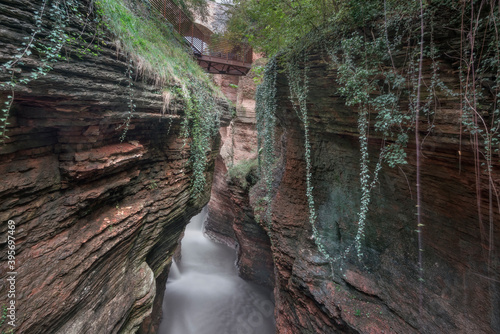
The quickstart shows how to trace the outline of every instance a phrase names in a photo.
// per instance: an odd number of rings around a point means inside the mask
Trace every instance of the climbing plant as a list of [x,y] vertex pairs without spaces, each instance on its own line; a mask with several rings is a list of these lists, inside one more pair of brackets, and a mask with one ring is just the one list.
[[[190,49],[186,48],[183,38],[170,28],[158,14],[147,3],[135,2],[129,7],[121,1],[113,0],[99,0],[98,4],[105,15],[103,19],[109,28],[120,41],[120,47],[128,56],[128,68],[126,74],[128,84],[129,98],[127,115],[123,125],[121,140],[125,139],[130,120],[136,109],[133,93],[134,78],[139,76],[153,78],[152,83],[166,91],[173,91],[176,99],[180,100],[184,107],[184,112],[181,132],[190,148],[190,164],[193,171],[192,186],[192,196],[197,197],[206,187],[205,173],[207,165],[207,154],[210,150],[212,140],[217,134],[221,115],[223,111],[220,101],[222,95],[220,91],[190,56]],[[182,0],[177,3],[183,8],[199,8],[207,2],[203,0]],[[145,17],[144,12],[148,13]]]
[[[56,61],[71,61],[84,56],[97,56],[103,45],[109,45],[113,39],[117,51],[124,55],[126,60],[125,88],[128,98],[123,124],[116,129],[121,131],[120,141],[124,141],[128,132],[131,120],[136,112],[135,81],[139,78],[146,79],[159,88],[159,92],[170,87],[177,87],[186,108],[183,133],[191,140],[191,164],[193,168],[193,193],[196,197],[205,186],[206,153],[218,127],[221,110],[220,101],[222,95],[210,79],[190,56],[190,49],[186,47],[183,38],[167,25],[146,1],[90,0],[86,9],[80,0],[42,0],[38,11],[34,11],[34,23],[31,33],[6,63],[0,65],[0,69],[8,79],[0,83],[0,89],[7,91],[7,100],[0,102],[0,142],[5,144],[9,116],[18,86],[26,85],[49,72]],[[178,3],[182,8],[202,10],[207,2],[203,0],[179,0]]]
[[275,114],[276,108],[276,96],[277,58],[271,58],[268,63],[264,72],[262,83],[256,88],[256,125],[258,136],[258,162],[260,178],[265,183],[266,193],[264,200],[267,204],[266,211],[266,219],[269,224],[271,221],[271,216],[272,203],[271,205],[273,176],[272,172],[275,161],[275,138],[276,118]]
[[[308,54],[305,49],[291,56],[286,63],[286,73],[289,85],[290,99],[293,108],[297,116],[302,123],[304,128],[304,141],[306,169],[306,194],[309,211],[309,222],[312,228],[312,237],[316,244],[318,249],[329,262],[333,260],[322,242],[318,231],[316,222],[317,218],[314,196],[313,197],[312,175],[311,148],[309,128],[309,118],[307,104],[307,99],[309,90],[308,75],[310,68],[310,64],[308,60]],[[302,63],[303,69],[300,71],[300,63]]]
[[132,59],[127,57],[127,69],[125,73],[126,78],[128,83],[128,88],[127,86],[129,96],[127,105],[128,109],[127,115],[125,120],[124,120],[123,124],[116,128],[117,130],[123,128],[123,130],[120,138],[120,142],[123,142],[129,129],[131,119],[135,110],[136,106],[134,101],[133,78],[133,63]]
[[205,189],[206,181],[205,176],[205,172],[207,164],[207,154],[211,149],[211,139],[217,135],[220,125],[220,117],[222,113],[222,109],[216,99],[216,95],[208,88],[206,83],[200,80],[193,80],[192,87],[184,87],[179,89],[184,101],[185,116],[182,125],[182,131],[184,138],[191,138],[190,146],[191,156],[190,158],[193,170],[192,192],[195,197],[202,193]]
[[325,23],[332,19],[343,15],[343,6],[336,1],[298,0],[237,0],[227,7],[228,25],[226,33],[227,38],[239,41],[245,39],[249,41],[256,50],[266,53],[270,58],[312,30],[318,34],[320,25]]
[[[500,195],[494,183],[492,169],[499,164],[499,149],[500,113],[497,100],[500,95],[500,42],[498,30],[499,14],[498,3],[489,0],[457,3],[452,1],[424,3],[418,2],[406,3],[386,0],[377,4],[370,2],[366,8],[356,1],[348,5],[335,26],[330,21],[320,27],[320,34],[316,31],[287,45],[279,54],[279,67],[285,68],[293,108],[304,129],[306,194],[313,237],[321,254],[331,262],[341,258],[329,253],[318,230],[312,184],[311,147],[307,98],[309,81],[307,52],[323,48],[331,67],[336,71],[337,91],[357,114],[360,152],[360,202],[354,243],[345,249],[344,256],[354,246],[359,260],[363,260],[363,244],[372,194],[378,183],[383,164],[393,168],[407,163],[407,144],[416,143],[416,162],[420,163],[423,143],[436,131],[435,121],[441,98],[461,98],[461,112],[454,121],[462,124],[459,153],[461,158],[463,136],[468,131],[475,158],[478,215],[481,235],[491,253],[495,212],[500,210]],[[262,91],[257,94],[257,125],[260,140],[265,142],[273,130],[265,128],[269,124],[273,124],[274,116],[266,115],[267,110],[275,111],[275,100],[269,99],[274,88],[269,86],[270,79],[264,75]],[[416,234],[418,241],[418,262],[419,280],[423,282],[423,230],[425,223],[422,217],[421,188],[417,166]],[[461,83],[459,89],[449,87],[440,76],[442,63],[444,57],[458,60]],[[460,31],[461,41],[459,48],[453,49],[445,57],[434,39],[438,29],[441,35],[445,31]],[[481,201],[483,180],[487,178],[488,214],[483,213]],[[368,151],[369,142],[374,136],[382,144],[378,153]],[[275,156],[260,154],[261,166],[271,166],[271,162],[264,160]],[[423,61],[428,61],[428,74],[423,73]],[[485,215],[489,220],[489,231],[482,222]],[[352,18],[357,18],[358,24],[353,24]],[[427,125],[423,129],[418,125]]]
[[[500,110],[498,106],[498,99],[500,95],[500,44],[499,25],[500,21],[499,4],[493,1],[474,1],[469,3],[457,4],[452,4],[451,8],[459,14],[456,20],[460,22],[460,48],[459,53],[461,88],[460,86],[462,132],[460,134],[460,158],[462,154],[462,137],[468,134],[474,156],[475,166],[475,175],[476,201],[481,241],[484,248],[488,250],[488,265],[492,263],[495,210],[500,211],[500,194],[493,177],[493,169],[498,166],[500,159]],[[484,212],[482,206],[483,186],[487,191],[488,213]],[[483,177],[487,180],[485,187]]]
[[[358,113],[358,125],[360,149],[360,187],[361,193],[360,208],[358,213],[357,230],[354,243],[358,257],[361,261],[363,254],[361,246],[365,235],[367,216],[371,199],[371,195],[378,182],[378,177],[384,160],[392,167],[406,163],[406,155],[403,149],[407,145],[408,137],[406,132],[411,121],[411,114],[399,108],[400,97],[405,81],[393,68],[388,71],[382,69],[385,54],[390,47],[384,36],[373,39],[364,38],[358,33],[354,33],[350,36],[346,36],[337,44],[328,46],[328,51],[332,64],[338,71],[337,81],[340,85],[339,92],[345,99],[345,104],[356,108]],[[370,122],[370,116],[372,112],[376,114],[375,130],[382,136],[382,146],[374,170],[369,169],[370,156],[368,149]],[[386,145],[388,139],[392,139],[391,144]],[[377,96],[373,98],[372,93],[377,91]],[[374,80],[375,77],[383,78],[383,80]]]
[[[79,0],[43,0],[38,10],[34,11],[34,24],[30,35],[24,37],[21,46],[16,49],[16,53],[6,62],[0,66],[0,71],[7,74],[8,79],[0,84],[0,88],[10,90],[6,101],[3,101],[0,111],[0,143],[4,143],[8,137],[6,133],[10,111],[13,104],[17,87],[26,85],[50,72],[57,61],[68,60],[71,46],[79,58],[87,54],[97,55],[101,48],[99,44],[102,40],[104,29],[102,21],[97,18],[104,13],[99,10],[94,11],[94,1],[89,1],[89,11],[87,15],[82,15]],[[92,22],[96,26],[93,37],[90,42],[85,39],[86,29]],[[72,21],[76,21],[83,29],[79,31],[75,31],[69,28]],[[28,59],[35,64],[26,64]],[[66,54],[62,51],[66,48]]]
[[[7,89],[11,92],[7,97],[7,101],[4,101],[0,111],[0,143],[4,143],[7,138],[6,130],[10,111],[14,100],[16,87],[19,85],[25,85],[34,80],[46,75],[52,68],[53,63],[64,58],[61,51],[69,37],[67,30],[72,14],[78,12],[77,0],[55,0],[53,1],[43,0],[40,9],[34,12],[34,19],[35,23],[30,35],[25,37],[21,47],[16,49],[16,54],[8,61],[0,66],[0,70],[8,75],[9,79],[7,81],[0,83],[0,88]],[[33,54],[38,54],[38,60],[35,67],[26,67],[25,60]],[[46,22],[50,22],[49,26]]]

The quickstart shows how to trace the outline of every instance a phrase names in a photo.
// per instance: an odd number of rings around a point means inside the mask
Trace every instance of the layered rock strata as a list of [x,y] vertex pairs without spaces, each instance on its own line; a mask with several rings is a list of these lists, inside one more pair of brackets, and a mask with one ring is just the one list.
[[236,114],[229,126],[221,128],[222,148],[215,164],[214,181],[210,201],[208,207],[209,213],[205,229],[207,235],[212,239],[238,249],[238,261],[237,266],[241,277],[245,279],[271,288],[274,283],[274,269],[269,239],[265,231],[256,221],[249,200],[249,189],[252,184],[251,175],[247,181],[243,175],[241,180],[231,179],[228,175],[228,169],[239,164],[248,164],[257,157],[257,141],[255,125],[255,85],[252,73],[245,77],[221,76],[216,78],[224,93],[236,106]]
[[[306,170],[303,125],[290,104],[288,83],[284,73],[278,71],[278,107],[279,129],[286,139],[277,143],[282,146],[284,171],[273,200],[270,232],[276,273],[275,289],[277,333],[496,333],[500,331],[500,255],[496,246],[500,241],[500,214],[494,198],[492,208],[489,203],[487,182],[483,183],[483,192],[480,203],[484,215],[482,221],[478,219],[474,158],[468,135],[460,136],[460,100],[451,96],[440,96],[434,122],[435,128],[431,133],[422,132],[423,143],[421,160],[423,232],[423,272],[421,281],[418,266],[418,238],[415,212],[415,143],[410,141],[408,148],[408,164],[397,168],[382,167],[377,187],[373,190],[362,249],[363,263],[358,260],[353,246],[356,233],[361,194],[359,177],[360,153],[356,109],[347,106],[337,92],[336,71],[328,66],[328,58],[313,49],[308,56],[310,64],[308,106],[309,110],[313,193],[318,217],[316,222],[323,247],[335,260],[332,267],[319,251],[313,240],[306,194]],[[440,75],[450,88],[458,87],[459,79],[450,59],[441,59]],[[371,129],[369,142],[370,170],[374,170],[382,141]],[[500,187],[500,177],[496,164],[493,179],[496,187]],[[426,62],[425,81],[430,80],[430,62]],[[252,205],[257,210],[259,196],[253,196]],[[488,231],[488,238],[482,237],[482,231]]]
[[[7,220],[15,221],[16,255],[16,333],[76,333],[136,333],[155,333],[161,310],[164,287],[171,259],[186,223],[208,202],[214,156],[208,155],[207,191],[194,201],[190,192],[189,142],[179,137],[182,113],[162,116],[163,98],[157,87],[145,83],[147,78],[138,78],[130,89],[126,74],[128,62],[108,41],[99,55],[57,62],[51,72],[16,92],[7,134],[10,138],[0,149],[0,221],[0,259],[2,270],[0,274],[0,306],[8,306],[6,271],[7,247]],[[0,63],[4,63],[16,54],[16,49],[33,28],[32,13],[40,7],[41,1],[17,1],[1,0],[0,5]],[[124,141],[120,142],[132,95],[136,106]],[[1,92],[3,102],[9,92]],[[25,66],[32,66],[32,60],[28,59]],[[212,152],[218,151],[216,142]],[[10,328],[4,323],[2,329]],[[4,74],[0,81],[7,80]]]

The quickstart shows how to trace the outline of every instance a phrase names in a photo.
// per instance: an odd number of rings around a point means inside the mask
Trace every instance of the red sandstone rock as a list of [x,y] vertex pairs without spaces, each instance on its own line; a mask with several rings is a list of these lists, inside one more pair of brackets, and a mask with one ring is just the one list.
[[236,105],[236,116],[229,126],[221,129],[222,145],[221,154],[216,160],[211,197],[208,207],[209,213],[205,229],[208,236],[214,240],[238,249],[238,265],[239,275],[243,278],[265,286],[272,287],[274,283],[274,271],[269,239],[265,231],[255,220],[253,212],[249,202],[249,186],[244,187],[236,180],[231,180],[227,174],[228,168],[251,159],[256,159],[257,153],[257,142],[255,124],[255,113],[253,96],[256,89],[251,75],[240,77],[237,83],[238,87],[236,95],[232,90],[237,89],[225,86],[230,79],[223,75],[223,80],[219,80],[223,91],[229,97],[237,96]]
[[[317,224],[324,244],[331,256],[341,258],[335,262],[332,270],[311,239],[312,231],[309,223],[306,193],[303,128],[289,102],[285,75],[278,73],[278,115],[286,140],[277,144],[283,146],[284,173],[278,184],[273,202],[271,235],[276,276],[276,317],[278,333],[495,333],[500,330],[499,255],[498,248],[488,250],[488,243],[481,235],[476,204],[474,162],[467,135],[462,137],[462,150],[459,155],[459,101],[451,97],[440,97],[441,108],[436,113],[435,125],[438,130],[427,137],[423,147],[422,164],[424,267],[422,290],[423,302],[421,312],[419,308],[419,276],[417,262],[418,255],[415,213],[415,160],[414,143],[409,143],[407,165],[394,169],[384,166],[380,175],[380,181],[373,193],[367,224],[366,237],[363,243],[364,263],[359,262],[353,249],[343,257],[346,250],[352,245],[357,225],[360,195],[359,186],[359,148],[355,110],[347,107],[335,91],[335,71],[328,68],[326,60],[313,51],[310,56],[309,105],[314,194],[318,216]],[[443,61],[440,68],[448,83],[455,87],[459,79],[451,67],[451,61]],[[500,214],[496,205],[493,209],[492,241],[495,245],[500,243]],[[380,147],[380,140],[372,130],[369,145],[370,156],[375,157]],[[481,204],[483,212],[488,212],[488,195],[483,193]],[[493,179],[500,179],[496,163]],[[371,171],[376,159],[372,158]]]
[[[177,115],[171,119],[161,116],[163,101],[156,88],[140,80],[133,85],[137,107],[124,143],[120,143],[121,129],[127,110],[128,97],[121,84],[128,64],[110,47],[104,48],[100,56],[59,62],[48,75],[30,84],[28,88],[16,93],[8,131],[10,138],[0,149],[0,222],[16,221],[16,333],[59,333],[63,334],[100,333],[135,333],[147,317],[153,312],[141,328],[141,333],[155,333],[161,313],[164,286],[170,262],[184,228],[190,218],[207,203],[215,154],[210,156],[206,193],[194,201],[190,194],[189,146],[179,136],[181,119]],[[18,1],[0,0],[0,63],[4,63],[30,29],[32,13],[42,1]],[[8,304],[6,289],[7,224],[0,225],[0,306]],[[213,153],[218,151],[214,142]]]
[[[311,239],[306,193],[303,126],[292,109],[285,74],[278,73],[278,112],[280,132],[287,135],[278,144],[278,152],[282,152],[282,171],[275,171],[277,189],[273,201],[272,227],[265,230],[271,235],[275,274],[275,291],[277,332],[281,334],[317,333],[496,333],[500,331],[500,269],[498,246],[492,249],[482,235],[476,204],[473,156],[467,135],[462,136],[462,149],[458,153],[460,128],[458,118],[460,101],[450,96],[440,96],[434,132],[428,135],[422,145],[422,163],[424,267],[423,308],[419,309],[419,276],[417,262],[418,256],[415,213],[415,160],[414,143],[408,143],[408,165],[394,169],[384,166],[372,198],[363,248],[365,255],[363,264],[358,262],[354,249],[331,268]],[[313,181],[319,229],[326,247],[332,256],[340,258],[352,244],[356,231],[359,206],[359,146],[356,110],[345,106],[345,102],[336,91],[336,72],[314,50],[309,56],[311,63],[308,104],[312,147]],[[226,237],[236,241],[238,231],[255,224],[252,220],[236,224],[238,213],[247,208],[240,188],[223,180],[219,174],[226,171],[219,159],[210,207],[214,230],[224,229]],[[440,65],[441,77],[451,87],[457,87],[459,78],[452,66],[453,60],[443,60]],[[493,244],[500,244],[500,213],[495,205],[492,218]],[[258,200],[260,193],[258,186],[252,189],[250,201],[255,213],[262,211]],[[372,158],[379,151],[380,140],[372,129],[369,148]],[[223,134],[225,145],[243,132],[236,123],[233,130]],[[248,268],[255,266],[255,257],[249,253],[240,253],[239,263],[246,263]],[[485,185],[481,205],[483,213],[488,212],[488,196]],[[493,177],[496,185],[500,187],[497,163]],[[225,161],[230,155],[227,149],[222,151]],[[243,236],[243,242],[253,240],[247,236]],[[424,74],[425,80],[430,80],[429,72]],[[239,148],[234,155],[246,150]],[[430,62],[426,61],[425,68],[429,69]]]

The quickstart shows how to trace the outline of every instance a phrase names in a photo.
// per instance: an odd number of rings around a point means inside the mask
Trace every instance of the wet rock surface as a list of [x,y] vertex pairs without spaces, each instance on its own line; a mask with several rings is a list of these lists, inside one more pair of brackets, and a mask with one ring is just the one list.
[[215,163],[214,180],[210,201],[208,207],[209,212],[205,229],[207,236],[216,241],[230,246],[238,250],[238,257],[237,264],[240,277],[255,283],[269,287],[274,287],[274,269],[269,238],[263,228],[256,222],[253,211],[249,201],[249,191],[252,184],[251,175],[247,181],[245,177],[232,179],[228,175],[228,169],[239,164],[246,163],[257,158],[257,141],[255,125],[255,102],[253,98],[255,87],[251,74],[246,77],[241,77],[237,82],[237,89],[229,86],[229,82],[235,84],[234,78],[222,78],[218,81],[221,85],[223,92],[230,98],[234,98],[233,102],[236,106],[236,115],[228,127],[224,127],[220,129],[223,145]]
[[[263,250],[251,233],[237,234],[246,229],[263,228],[270,235],[275,281],[276,320],[278,333],[497,333],[500,329],[500,257],[496,246],[500,241],[500,213],[494,203],[490,219],[487,180],[482,180],[483,189],[480,204],[483,214],[482,223],[478,218],[475,184],[474,158],[468,134],[460,136],[460,101],[455,97],[440,95],[432,133],[422,132],[422,161],[423,267],[423,282],[419,281],[417,229],[415,214],[415,143],[410,140],[407,150],[408,164],[395,168],[383,167],[372,195],[363,249],[363,261],[359,262],[353,244],[356,233],[361,194],[359,176],[360,153],[356,109],[347,107],[337,91],[336,71],[328,66],[328,57],[312,49],[308,58],[310,62],[308,106],[309,113],[314,195],[318,217],[317,224],[325,248],[336,260],[332,266],[323,257],[311,237],[306,190],[306,170],[303,125],[290,104],[288,83],[284,73],[278,72],[278,124],[277,151],[281,156],[276,172],[271,227],[238,217],[252,215],[247,213],[249,203],[255,213],[262,213],[262,186],[258,186],[248,193],[225,177],[230,158],[249,150],[226,146],[216,164],[215,182],[209,207],[210,215],[215,218],[208,223],[209,235],[228,244],[253,244]],[[441,59],[440,75],[449,87],[458,89],[459,81],[453,59]],[[253,140],[237,122],[250,122],[251,116],[236,119],[234,128],[222,133],[226,143],[240,135],[238,141]],[[371,128],[369,145],[370,169],[374,169],[382,140]],[[256,253],[240,251],[241,274],[256,267]],[[425,60],[424,65],[424,81],[431,80],[431,61]],[[496,164],[493,180],[498,189],[500,178]],[[484,231],[488,231],[489,239],[485,237]]]
[[[278,143],[286,153],[282,160],[284,171],[274,199],[271,231],[276,278],[275,290],[277,331],[283,333],[493,333],[500,331],[499,286],[500,266],[498,249],[481,236],[481,229],[491,229],[493,244],[500,242],[500,214],[494,206],[491,224],[485,214],[481,225],[476,204],[474,160],[468,136],[463,136],[460,150],[460,100],[440,96],[434,131],[427,136],[422,148],[422,193],[424,260],[423,282],[420,289],[415,209],[415,143],[410,141],[408,148],[408,164],[394,169],[384,166],[379,177],[379,183],[373,191],[363,249],[363,263],[358,262],[353,244],[357,226],[360,197],[359,165],[360,153],[357,131],[357,114],[355,109],[348,108],[336,92],[335,72],[316,50],[309,54],[310,66],[308,106],[311,121],[310,130],[314,195],[318,217],[317,223],[323,244],[331,256],[337,259],[332,268],[320,253],[311,237],[312,230],[308,220],[308,207],[306,195],[303,126],[290,105],[286,76],[278,73],[278,115],[281,132],[286,134],[286,139]],[[451,87],[457,87],[459,80],[450,64],[451,60],[441,62],[441,74]],[[369,145],[372,172],[375,165],[381,143],[375,132],[371,131]],[[483,213],[488,212],[487,185],[480,203]],[[495,171],[494,182],[498,185],[499,175]],[[420,294],[424,300],[420,306]]]
[[[140,333],[154,333],[160,317],[164,286],[170,262],[185,225],[207,203],[215,156],[208,155],[207,191],[195,201],[190,192],[189,144],[179,137],[181,117],[177,115],[162,115],[163,100],[158,88],[147,83],[147,78],[138,78],[132,89],[136,107],[124,142],[120,141],[129,108],[130,94],[126,77],[127,61],[109,42],[99,55],[67,60],[56,63],[48,75],[33,82],[15,94],[6,144],[0,147],[0,221],[0,261],[2,265],[0,276],[0,306],[8,304],[6,289],[7,220],[16,222],[16,333],[134,333],[140,328]],[[42,2],[1,0],[0,5],[0,64],[8,60],[32,26],[32,13]],[[2,100],[10,93],[1,91]],[[218,151],[216,142],[212,152]]]

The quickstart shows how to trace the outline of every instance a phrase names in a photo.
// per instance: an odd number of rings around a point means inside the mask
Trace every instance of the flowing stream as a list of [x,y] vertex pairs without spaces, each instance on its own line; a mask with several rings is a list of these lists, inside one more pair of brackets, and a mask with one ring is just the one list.
[[158,334],[275,334],[275,327],[273,317],[274,305],[272,301],[271,291],[245,281],[239,277],[235,266],[236,256],[235,251],[227,246],[215,243],[203,236],[203,226],[208,211],[206,206],[200,214],[192,218],[186,228],[181,247],[181,259],[179,263],[173,262],[165,290],[163,309],[163,319]]

